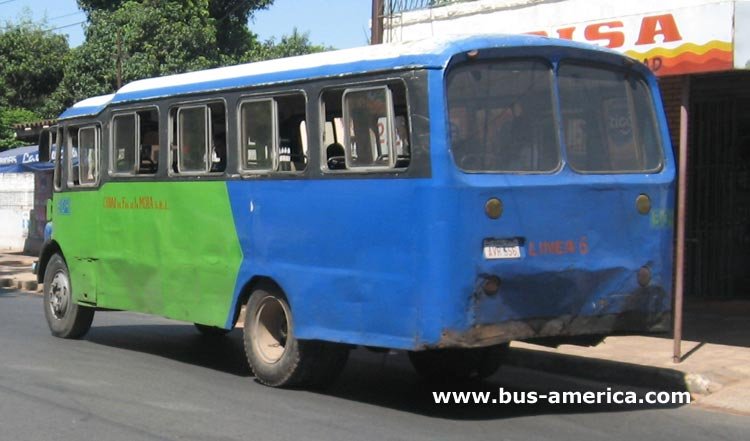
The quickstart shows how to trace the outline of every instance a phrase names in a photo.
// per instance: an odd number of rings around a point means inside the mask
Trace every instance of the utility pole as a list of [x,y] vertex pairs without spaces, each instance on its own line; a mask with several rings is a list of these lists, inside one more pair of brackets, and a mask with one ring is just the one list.
[[373,0],[372,3],[371,32],[371,45],[379,44],[383,44],[383,26],[384,4],[384,0]]

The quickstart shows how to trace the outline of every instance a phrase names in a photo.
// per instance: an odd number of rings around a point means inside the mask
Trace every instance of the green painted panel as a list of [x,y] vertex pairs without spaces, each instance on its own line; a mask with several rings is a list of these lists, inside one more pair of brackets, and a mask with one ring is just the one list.
[[229,314],[238,271],[242,257],[225,182],[171,182],[149,183],[107,183],[98,191],[69,192],[55,195],[54,237],[60,243],[71,270],[72,283],[78,301],[86,302],[79,287],[95,285],[96,304],[101,307],[146,312],[180,320],[223,327]]

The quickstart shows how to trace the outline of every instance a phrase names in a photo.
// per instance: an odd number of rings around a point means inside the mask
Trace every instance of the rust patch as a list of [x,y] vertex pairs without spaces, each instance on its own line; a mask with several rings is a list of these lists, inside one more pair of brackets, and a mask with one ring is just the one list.
[[460,331],[449,329],[443,331],[440,341],[435,345],[431,345],[425,348],[445,348],[456,347],[467,348],[487,346],[509,342],[513,340],[525,340],[546,337],[568,337],[597,334],[607,335],[624,334],[660,333],[670,330],[671,318],[671,313],[663,313],[652,316],[645,316],[639,313],[632,313],[582,317],[570,316],[563,316],[550,319],[534,319],[523,321],[514,321],[497,324],[475,326],[466,331]]

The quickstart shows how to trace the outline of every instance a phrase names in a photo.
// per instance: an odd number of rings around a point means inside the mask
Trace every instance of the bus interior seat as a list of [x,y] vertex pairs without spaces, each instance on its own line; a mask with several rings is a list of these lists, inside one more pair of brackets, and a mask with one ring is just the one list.
[[147,174],[151,174],[155,173],[157,169],[157,165],[152,156],[153,146],[146,144],[140,146],[140,156],[139,173]]

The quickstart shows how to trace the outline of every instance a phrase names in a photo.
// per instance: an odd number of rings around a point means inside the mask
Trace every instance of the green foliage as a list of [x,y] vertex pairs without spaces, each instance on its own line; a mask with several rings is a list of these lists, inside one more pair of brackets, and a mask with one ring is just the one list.
[[334,49],[321,45],[313,45],[309,38],[309,32],[300,33],[296,27],[295,27],[290,35],[282,36],[278,43],[272,38],[246,52],[243,61],[252,61],[272,59],[295,56],[318,52],[321,52]]
[[[257,38],[247,27],[248,20],[254,12],[266,8],[272,4],[274,0],[208,0],[208,14],[214,21],[216,44],[217,51],[229,60],[237,60],[251,47],[257,43]],[[78,0],[79,5],[91,19],[95,12],[115,12],[129,0]],[[175,2],[189,9],[204,2],[186,1]],[[148,0],[138,0],[145,5],[163,3],[158,1]]]
[[247,26],[248,20],[254,12],[266,8],[272,4],[274,0],[209,0],[209,14],[215,21],[217,46],[220,53],[227,59],[233,61],[239,61],[245,52],[258,45],[257,36],[250,31]]
[[[25,43],[7,43],[24,47],[23,54],[0,64],[0,74],[4,69],[22,74],[11,77],[0,75],[0,91],[10,91],[0,94],[0,107],[6,105],[31,109],[46,117],[53,117],[74,103],[85,98],[114,92],[121,85],[135,80],[246,62],[304,54],[329,49],[311,43],[308,34],[296,30],[276,42],[273,38],[261,43],[247,26],[248,19],[255,11],[269,7],[274,0],[78,0],[79,6],[87,13],[88,21],[85,31],[85,43],[70,50],[62,37],[42,31],[42,27],[26,21],[16,26],[38,39]],[[25,78],[26,83],[12,83]],[[0,50],[0,62],[5,53]],[[7,33],[16,28],[9,26]]]
[[33,112],[25,109],[13,108],[6,108],[0,107],[0,151],[25,145],[25,143],[15,138],[15,131],[12,126],[16,124],[31,122],[39,120],[40,116]]
[[197,0],[182,2],[165,0],[135,1],[124,1],[115,11],[92,10],[84,44],[73,50],[65,68],[65,76],[55,96],[55,103],[63,108],[83,98],[110,93],[118,88],[118,58],[122,84],[142,78],[166,75],[217,66],[219,58],[213,21],[208,14],[208,0]]
[[55,89],[63,77],[64,60],[69,49],[66,37],[44,30],[45,23],[33,23],[29,18],[23,18],[17,23],[6,23],[5,27],[0,29],[0,106],[20,107],[39,111],[44,107],[46,99]]

